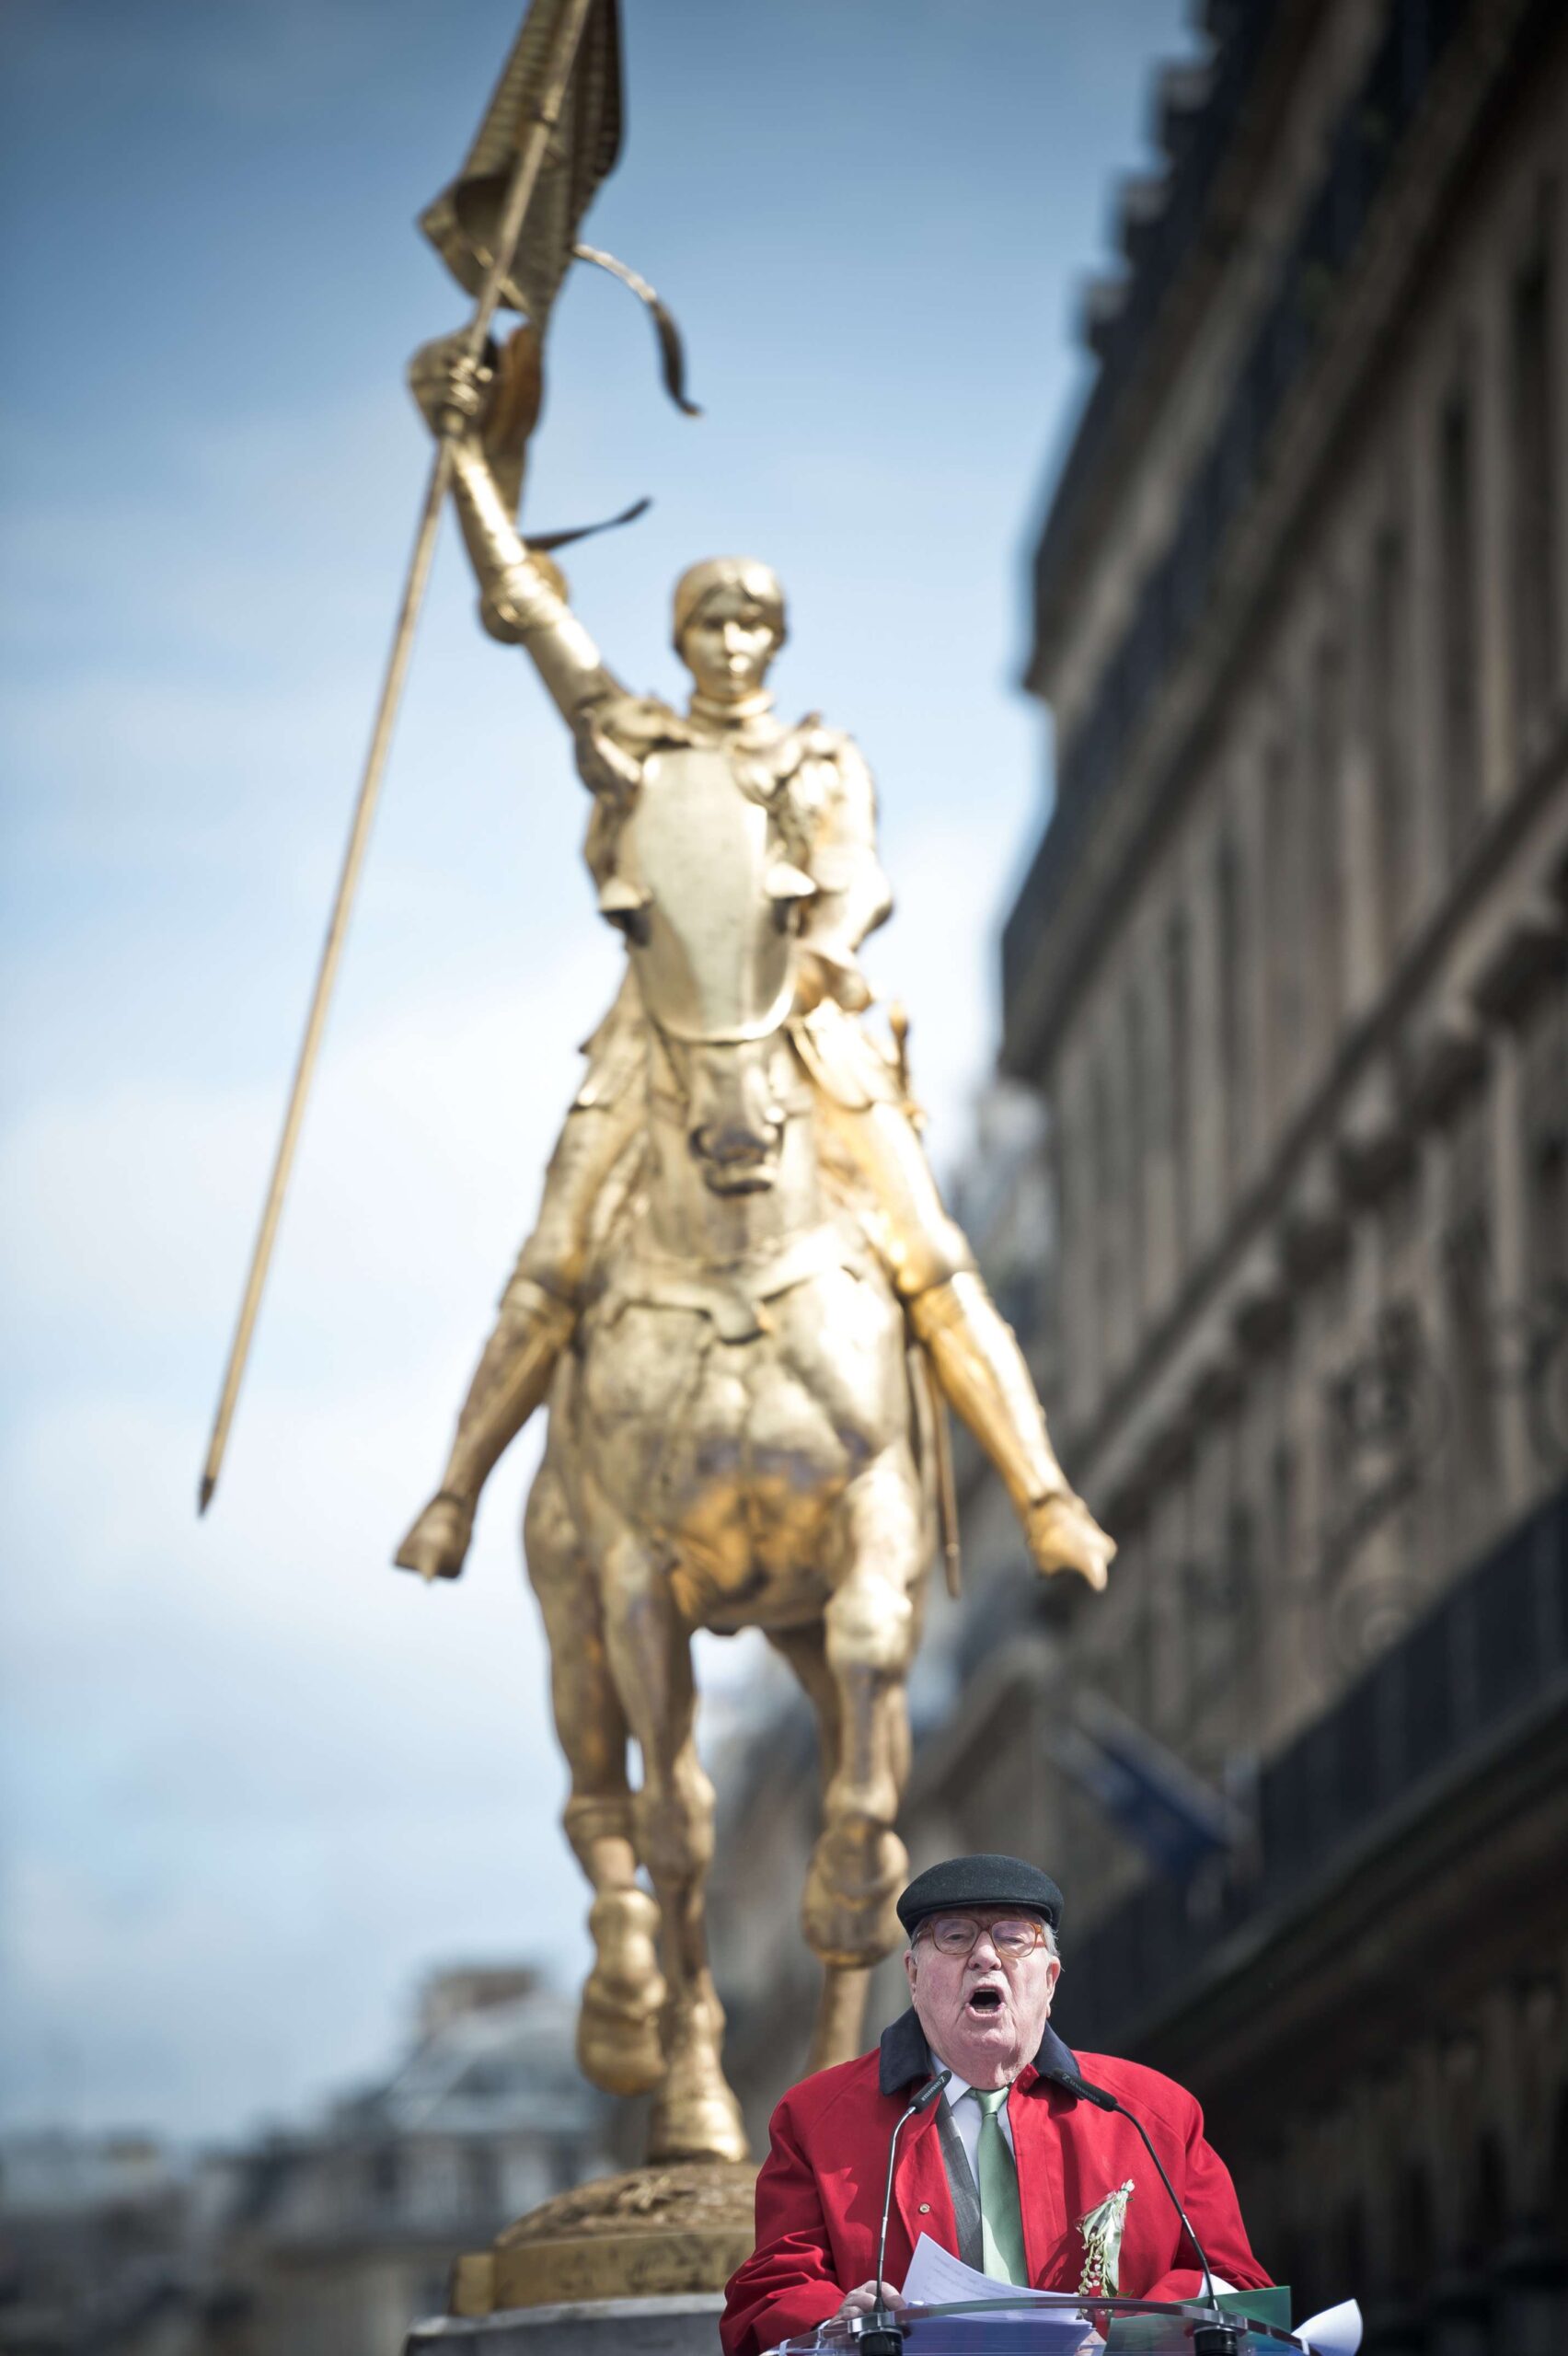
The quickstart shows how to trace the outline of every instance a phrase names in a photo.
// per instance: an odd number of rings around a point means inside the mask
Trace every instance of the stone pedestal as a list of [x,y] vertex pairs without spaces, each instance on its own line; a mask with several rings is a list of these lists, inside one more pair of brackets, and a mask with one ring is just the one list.
[[576,2301],[498,2311],[479,2317],[446,2316],[416,2327],[405,2343],[404,2356],[719,2356],[718,2323],[724,2304],[721,2292],[655,2297]]
[[543,2204],[503,2233],[490,2249],[463,2256],[454,2269],[449,2315],[417,2326],[406,2342],[406,2356],[717,2356],[724,2282],[752,2251],[755,2168],[748,2164],[692,2161],[657,2164],[578,2187]]
[[450,2309],[453,2318],[474,2319],[546,2305],[559,2309],[605,2303],[645,2302],[717,2293],[753,2249],[755,2166],[717,2161],[651,2163],[628,2174],[592,2181],[545,2202],[505,2231],[490,2250],[461,2257],[455,2267]]

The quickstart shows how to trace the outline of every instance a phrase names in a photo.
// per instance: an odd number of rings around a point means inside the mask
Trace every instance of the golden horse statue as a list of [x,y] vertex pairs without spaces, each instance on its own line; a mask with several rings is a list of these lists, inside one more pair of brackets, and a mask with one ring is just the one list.
[[920,1632],[923,1578],[937,1549],[938,1391],[957,1408],[999,1467],[1042,1570],[1073,1569],[1100,1588],[1113,1547],[1060,1473],[1024,1361],[931,1184],[897,1066],[852,1019],[869,999],[854,951],[891,904],[876,863],[870,782],[850,743],[813,720],[782,728],[761,683],[784,635],[783,596],[765,566],[723,559],[692,569],[676,593],[675,642],[697,684],[688,712],[626,694],[566,604],[560,576],[518,537],[484,433],[491,381],[435,345],[416,360],[413,383],[428,416],[458,400],[475,422],[455,467],[457,502],[492,634],[526,647],[571,726],[594,803],[588,850],[602,910],[626,935],[629,970],[552,1162],[541,1210],[466,1403],[444,1481],[399,1547],[398,1562],[432,1578],[460,1569],[484,1477],[535,1406],[548,1398],[548,1445],[526,1507],[524,1546],[549,1641],[554,1718],[571,1776],[564,1826],[590,1883],[595,1960],[583,1992],[577,2050],[586,2074],[615,2093],[653,2093],[651,2159],[744,2158],[745,2135],[721,2063],[723,2018],[706,1957],[704,1885],[713,1849],[714,1795],[694,1743],[693,1633],[761,1627],[798,1676],[820,1722],[824,1819],[803,1893],[803,1929],[825,1969],[812,2067],[857,2052],[869,1971],[897,1938],[893,1905],[908,1861],[894,1827],[910,1758],[905,1685]]

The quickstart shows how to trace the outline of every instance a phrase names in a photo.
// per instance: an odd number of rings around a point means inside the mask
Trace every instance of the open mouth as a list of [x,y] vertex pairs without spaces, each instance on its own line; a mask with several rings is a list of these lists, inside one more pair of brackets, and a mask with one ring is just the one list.
[[972,1991],[966,2001],[966,2009],[973,2015],[995,2016],[1002,2008],[1002,1990],[993,1985],[982,1985]]

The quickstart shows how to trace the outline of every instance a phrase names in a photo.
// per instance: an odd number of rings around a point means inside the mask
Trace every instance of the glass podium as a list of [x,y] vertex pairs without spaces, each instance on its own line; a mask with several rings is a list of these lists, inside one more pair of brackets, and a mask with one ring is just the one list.
[[[1065,2293],[1058,2301],[1035,2294],[1025,2299],[995,2299],[940,2305],[903,2307],[894,2312],[906,2356],[1215,2356],[1216,2316],[1212,2309],[1119,2298],[1094,2298]],[[870,2356],[872,2344],[882,2345],[863,2316],[824,2323],[812,2332],[782,2341],[777,2356]],[[1302,2344],[1277,2325],[1233,2312],[1225,2317],[1224,2338],[1231,2341],[1236,2356],[1269,2356],[1289,2350],[1300,2356]]]

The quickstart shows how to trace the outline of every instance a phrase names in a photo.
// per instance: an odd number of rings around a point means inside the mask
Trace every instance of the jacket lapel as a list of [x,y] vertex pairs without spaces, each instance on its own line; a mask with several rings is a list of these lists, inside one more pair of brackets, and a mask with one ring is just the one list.
[[905,2128],[894,2180],[894,2204],[905,2231],[911,2255],[922,2233],[928,2235],[956,2257],[959,2253],[957,2226],[937,2121],[935,2107]]
[[[955,2255],[960,2255],[957,2223],[936,2118],[946,2104],[939,2104],[908,2123],[903,2131],[894,2175],[894,2209],[904,2226],[911,2254],[922,2232]],[[879,2089],[903,2109],[932,2072],[932,2055],[912,2006],[891,2025],[879,2042]]]
[[1060,2090],[1043,2085],[1028,2066],[1011,2089],[1008,2108],[1018,2175],[1027,2274],[1032,2287],[1055,2287],[1048,2281],[1064,2241],[1067,2227],[1062,2147],[1065,2115],[1075,2107],[1074,2098]]

